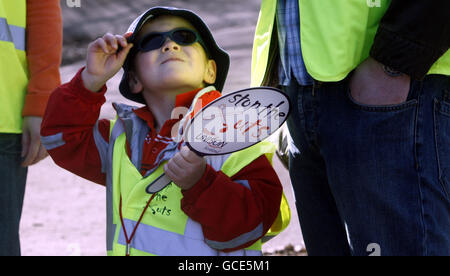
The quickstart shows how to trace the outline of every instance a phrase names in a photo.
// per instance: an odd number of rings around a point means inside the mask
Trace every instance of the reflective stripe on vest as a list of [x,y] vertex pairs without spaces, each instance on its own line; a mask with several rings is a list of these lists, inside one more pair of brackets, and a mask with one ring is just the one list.
[[[347,0],[343,1],[329,0],[299,0],[300,26],[301,45],[304,62],[308,72],[314,79],[321,81],[339,81],[343,79],[355,68],[368,57],[380,21],[390,4],[390,0],[380,0],[376,7],[370,7],[365,0]],[[252,58],[252,75],[251,86],[258,86],[263,83],[269,62],[273,53],[269,53],[271,39],[276,39],[276,35],[272,38],[277,7],[276,0],[262,0],[261,8],[255,34]],[[433,65],[428,73],[450,75],[450,49],[437,61]]]
[[22,133],[22,112],[28,81],[28,67],[26,57],[26,0],[2,0],[0,3],[0,100],[0,133]]
[[[168,231],[163,230],[159,228],[144,224],[140,225],[136,231],[135,238],[133,239],[132,254],[135,255],[147,255],[170,256],[204,256],[219,255],[223,256],[230,255],[236,255],[236,252],[226,253],[217,251],[213,249],[205,243],[202,230],[200,225],[189,218],[187,219],[186,225],[186,229],[190,229],[184,235]],[[120,252],[125,252],[125,245],[126,243],[124,234],[122,230],[118,230],[120,231],[117,248],[120,256]],[[241,255],[250,256],[261,256],[261,250],[246,250],[239,252]],[[131,220],[125,219],[124,222],[128,233],[132,232],[137,222]]]
[[3,42],[12,42],[17,50],[25,51],[25,36],[26,38],[25,28],[17,26],[11,25],[9,25],[6,18],[0,18],[0,41]]
[[[182,195],[180,189],[173,183],[157,194],[147,210],[139,226],[131,243],[131,255],[138,255],[261,255],[261,240],[246,249],[233,252],[227,254],[216,250],[210,247],[223,248],[234,248],[235,244],[247,239],[252,240],[262,235],[262,224],[249,232],[226,243],[205,240],[200,224],[190,219],[180,208]],[[104,149],[98,151],[105,153],[108,156],[102,157],[102,166],[107,175],[107,245],[108,255],[125,255],[126,244],[118,213],[119,200],[122,195],[124,223],[127,233],[131,233],[150,195],[145,192],[146,186],[163,173],[163,163],[147,177],[143,178],[129,158],[126,151],[126,136],[122,118],[111,123],[111,130],[110,141],[108,146],[99,135],[96,139],[96,146]],[[262,142],[259,144],[239,152],[224,156],[206,157],[208,163],[216,169],[221,169],[226,174],[230,176],[263,154],[271,160],[275,147],[267,142]],[[94,127],[94,137],[96,137],[95,132],[99,130]],[[243,161],[239,164],[237,160]],[[241,182],[245,186],[245,181]]]

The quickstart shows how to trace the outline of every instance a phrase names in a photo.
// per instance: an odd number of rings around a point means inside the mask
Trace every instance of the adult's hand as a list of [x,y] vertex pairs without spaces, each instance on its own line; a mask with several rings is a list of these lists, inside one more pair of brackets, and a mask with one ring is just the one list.
[[42,117],[28,116],[24,117],[22,131],[23,129],[22,138],[22,151],[21,156],[24,158],[21,166],[25,167],[30,166],[37,163],[43,159],[48,156],[48,154],[45,148],[41,143],[40,136],[40,129],[42,121]]
[[372,58],[368,58],[358,66],[350,80],[350,85],[351,95],[356,102],[366,105],[391,105],[400,104],[406,101],[407,99],[410,88],[410,77],[405,74],[399,76],[393,77],[387,74],[383,69],[383,65]]

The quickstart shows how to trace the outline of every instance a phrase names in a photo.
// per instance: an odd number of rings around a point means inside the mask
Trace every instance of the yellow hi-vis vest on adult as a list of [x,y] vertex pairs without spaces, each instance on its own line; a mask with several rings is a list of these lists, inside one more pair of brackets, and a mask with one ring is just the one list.
[[1,0],[0,3],[0,133],[22,133],[22,113],[28,81],[28,67],[26,57],[26,0]]
[[[126,146],[127,138],[126,129],[135,135],[140,133],[144,135],[147,131],[145,122],[137,118],[128,106],[122,105],[115,105],[118,112],[118,119],[111,122],[111,132],[109,145],[101,145],[98,131],[94,129],[94,135],[100,154],[106,163],[104,170],[107,176],[107,247],[108,255],[117,255],[122,256],[126,254],[126,242],[121,222],[119,210],[120,197],[122,197],[122,215],[127,234],[130,236],[151,195],[146,193],[146,187],[163,173],[164,162],[148,176],[143,178],[136,166],[140,143],[139,139],[131,139],[130,144],[132,155],[130,159],[127,153]],[[181,209],[182,194],[180,188],[172,183],[157,193],[143,217],[130,244],[130,255],[179,255],[184,256],[191,255],[195,256],[204,255],[261,255],[262,240],[258,241],[248,248],[228,253],[221,252],[220,249],[237,247],[241,243],[242,239],[251,240],[262,235],[262,224],[252,231],[227,243],[206,240],[203,234],[201,225],[188,217]],[[258,144],[238,152],[222,156],[206,156],[207,163],[216,170],[220,170],[228,176],[232,176],[264,153],[271,162],[275,147],[272,143],[264,141]],[[269,239],[286,228],[290,220],[290,210],[286,199],[283,194],[278,218],[264,238]]]
[[[376,7],[371,7],[366,0],[299,0],[300,32],[302,54],[307,71],[314,79],[326,82],[333,82],[342,80],[355,68],[368,57],[380,21],[390,4],[390,0],[380,0]],[[252,71],[251,86],[257,86],[267,83],[272,70],[278,70],[273,65],[276,48],[269,51],[272,46],[277,44],[277,36],[272,37],[276,16],[277,0],[262,0],[261,8],[254,39],[252,62]],[[427,74],[437,74],[450,75],[450,49],[438,60],[432,66]]]

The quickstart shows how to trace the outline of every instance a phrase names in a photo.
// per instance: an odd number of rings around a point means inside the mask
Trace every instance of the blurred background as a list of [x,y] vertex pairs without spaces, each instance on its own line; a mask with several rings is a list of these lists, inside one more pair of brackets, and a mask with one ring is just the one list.
[[[231,64],[226,84],[223,92],[226,93],[249,87],[250,83],[251,57],[253,37],[258,17],[261,0],[185,0],[181,1],[141,0],[126,1],[122,0],[60,0],[63,14],[64,33],[62,66],[60,70],[63,82],[69,81],[84,64],[87,44],[106,33],[123,34],[134,19],[150,7],[159,5],[180,7],[189,9],[201,16],[210,28],[218,44],[230,54]],[[106,226],[105,191],[103,187],[78,177],[56,166],[51,159],[47,159],[29,168],[28,178],[21,224],[21,246],[23,255],[92,255],[101,256],[106,254],[105,248]],[[277,158],[273,164],[282,182],[291,208],[292,220],[287,230],[263,246],[264,255],[304,255],[304,245],[295,207],[293,195],[288,173]],[[101,117],[111,119],[114,115],[111,102],[123,102],[136,105],[122,97],[117,89],[122,72],[120,72],[107,83],[108,88],[107,101],[102,108]]]

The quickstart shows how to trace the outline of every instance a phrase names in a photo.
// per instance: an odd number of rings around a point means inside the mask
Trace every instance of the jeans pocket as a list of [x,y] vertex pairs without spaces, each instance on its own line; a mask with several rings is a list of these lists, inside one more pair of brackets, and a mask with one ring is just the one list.
[[[352,106],[357,109],[373,112],[384,112],[397,111],[409,108],[410,107],[417,105],[418,101],[416,99],[412,99],[405,102],[399,104],[387,105],[368,105],[361,103],[358,102],[352,97],[350,88],[348,86],[347,88],[346,95],[347,93],[347,98]],[[411,91],[410,89],[409,93],[410,95]]]
[[435,131],[435,135],[438,159],[439,173],[440,180],[443,186],[444,191],[446,194],[448,199],[450,200],[450,103],[442,100],[434,99],[434,109]]

